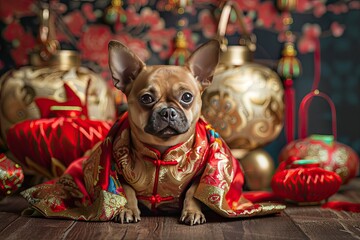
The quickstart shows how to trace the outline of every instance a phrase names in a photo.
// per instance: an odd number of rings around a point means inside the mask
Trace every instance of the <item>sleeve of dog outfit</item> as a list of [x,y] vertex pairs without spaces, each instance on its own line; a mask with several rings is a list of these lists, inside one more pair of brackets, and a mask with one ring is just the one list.
[[82,158],[75,161],[68,167],[66,171],[61,177],[33,187],[26,190],[20,193],[28,200],[32,207],[47,217],[56,218],[65,218],[77,220],[96,221],[106,221],[110,220],[119,213],[126,203],[124,191],[118,179],[112,158],[112,141],[117,132],[124,128],[124,121],[120,120],[114,124],[107,137],[94,151],[89,158]]
[[238,160],[233,157],[230,150],[222,138],[221,139],[210,125],[206,125],[207,133],[210,144],[207,159],[207,163],[194,196],[210,208],[221,216],[231,218],[242,217],[246,217],[271,214],[282,211],[285,207],[284,205],[271,203],[257,203],[255,204],[248,200],[243,196],[244,174],[242,169]]

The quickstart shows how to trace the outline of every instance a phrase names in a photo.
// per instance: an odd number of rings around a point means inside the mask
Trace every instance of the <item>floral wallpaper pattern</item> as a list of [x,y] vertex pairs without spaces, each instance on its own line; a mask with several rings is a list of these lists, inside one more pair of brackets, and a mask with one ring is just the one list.
[[[115,39],[123,42],[139,55],[147,64],[167,64],[175,48],[174,41],[177,32],[182,30],[186,37],[188,50],[192,51],[201,43],[216,36],[217,24],[221,12],[220,7],[223,1],[213,0],[186,0],[186,6],[179,8],[176,0],[134,0],[122,1],[121,16],[112,22],[106,21],[107,9],[111,4],[112,0],[53,0],[49,1],[21,0],[16,1],[0,0],[0,75],[10,69],[29,64],[27,54],[37,45],[37,35],[39,23],[38,12],[39,3],[49,3],[59,17],[56,23],[57,37],[63,49],[77,50],[81,53],[83,64],[102,75],[105,79],[110,80],[107,62],[107,44],[109,40]],[[280,57],[287,30],[292,30],[298,53],[298,57],[302,64],[302,75],[295,80],[297,106],[304,95],[310,91],[314,73],[313,53],[316,47],[316,41],[320,39],[322,56],[320,89],[328,94],[333,100],[337,108],[338,116],[338,140],[351,146],[360,154],[360,78],[359,43],[360,1],[352,0],[333,1],[329,0],[300,0],[292,12],[279,11],[275,3],[278,1],[262,0],[234,0],[243,12],[247,30],[257,35],[257,50],[254,58],[265,60],[273,66]],[[310,131],[329,133],[329,129],[323,122],[330,122],[330,112],[323,106],[315,106],[310,115]],[[242,31],[232,15],[226,33],[230,44],[236,44]],[[278,139],[266,147],[275,157],[285,143],[284,135],[280,135]],[[284,24],[284,20],[291,14],[294,22],[289,25]],[[325,114],[316,114],[320,111]]]

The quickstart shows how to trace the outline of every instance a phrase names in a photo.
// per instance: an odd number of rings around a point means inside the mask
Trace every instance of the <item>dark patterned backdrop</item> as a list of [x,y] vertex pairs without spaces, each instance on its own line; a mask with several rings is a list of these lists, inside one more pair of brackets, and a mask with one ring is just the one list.
[[[177,1],[134,0],[124,1],[122,21],[109,24],[104,19],[106,9],[110,4],[111,0],[75,0],[61,1],[55,0],[50,2],[62,19],[57,24],[57,38],[60,42],[62,49],[75,49],[81,53],[83,64],[97,72],[101,73],[104,78],[110,80],[107,64],[107,44],[110,39],[116,39],[125,43],[149,64],[167,63],[170,56],[174,49],[174,38],[179,29],[185,33],[189,51],[194,50],[198,45],[215,36],[219,14],[220,1],[212,0],[200,0],[188,1],[188,6],[181,11],[172,3]],[[337,107],[338,125],[338,141],[349,145],[360,154],[360,46],[360,2],[349,0],[337,1],[315,0],[301,0],[292,14],[294,21],[290,29],[295,33],[299,59],[302,64],[302,75],[295,80],[297,106],[303,96],[311,90],[314,72],[314,46],[316,39],[320,39],[321,47],[321,76],[320,89],[331,97]],[[37,15],[38,1],[32,0],[0,0],[0,75],[10,69],[29,64],[27,54],[36,45],[39,22]],[[240,7],[244,11],[247,29],[255,33],[258,40],[255,55],[256,59],[274,63],[279,59],[284,39],[284,32],[287,28],[282,21],[288,14],[277,10],[273,1],[247,0],[236,0]],[[320,101],[314,101],[310,113],[310,133],[330,134],[330,110]],[[285,137],[282,133],[276,140],[265,147],[275,158],[285,143]],[[230,43],[235,45],[240,33],[234,21],[229,24],[227,34]]]

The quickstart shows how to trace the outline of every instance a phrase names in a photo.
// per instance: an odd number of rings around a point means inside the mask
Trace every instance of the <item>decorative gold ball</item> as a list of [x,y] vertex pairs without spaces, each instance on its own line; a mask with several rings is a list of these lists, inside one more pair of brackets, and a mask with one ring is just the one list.
[[283,96],[284,92],[282,84],[278,75],[268,67],[257,63],[245,62],[242,66],[219,65],[214,75],[213,82],[204,92],[202,96],[203,101],[202,112],[205,118],[216,130],[227,143],[230,148],[237,148],[250,150],[264,145],[275,139],[280,133],[283,127],[284,107]]
[[246,181],[246,185],[248,186],[250,190],[265,190],[269,189],[272,177],[274,173],[275,169],[274,163],[272,158],[265,150],[261,149],[256,149],[251,151],[239,160],[243,168]]

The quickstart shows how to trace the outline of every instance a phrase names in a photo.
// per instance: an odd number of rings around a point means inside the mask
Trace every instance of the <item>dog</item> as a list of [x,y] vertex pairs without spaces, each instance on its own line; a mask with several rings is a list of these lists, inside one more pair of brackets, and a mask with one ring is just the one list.
[[[205,88],[210,84],[219,59],[220,47],[218,40],[213,40],[197,49],[190,57],[184,66],[169,66],[165,65],[147,66],[133,53],[125,46],[116,41],[110,41],[109,46],[109,64],[115,87],[122,91],[127,97],[128,105],[128,114],[132,138],[139,139],[144,143],[158,150],[163,154],[169,147],[188,141],[195,133],[195,127],[200,117],[202,104],[201,95]],[[181,216],[181,221],[191,225],[205,222],[205,217],[201,210],[199,201],[192,196],[197,185],[193,184],[187,191]],[[119,217],[119,221],[123,222],[140,221],[140,212],[138,208],[135,190],[129,186],[125,186],[128,199],[127,209]]]
[[26,215],[42,215],[53,218],[66,218],[89,221],[107,221],[111,220],[122,223],[135,223],[141,220],[140,205],[156,213],[180,212],[180,222],[190,225],[204,224],[206,219],[201,206],[206,206],[221,216],[230,218],[256,216],[281,212],[285,206],[277,204],[254,204],[245,198],[241,191],[244,181],[244,175],[238,160],[234,158],[229,148],[223,140],[201,115],[202,102],[201,94],[212,81],[219,59],[220,45],[218,40],[210,40],[195,50],[187,60],[185,66],[159,65],[148,66],[127,47],[118,41],[110,41],[108,46],[109,52],[109,66],[115,87],[122,91],[127,97],[128,109],[114,124],[104,141],[96,148],[88,158],[82,158],[73,162],[61,177],[28,189],[20,193],[30,202],[32,211],[26,211]]

